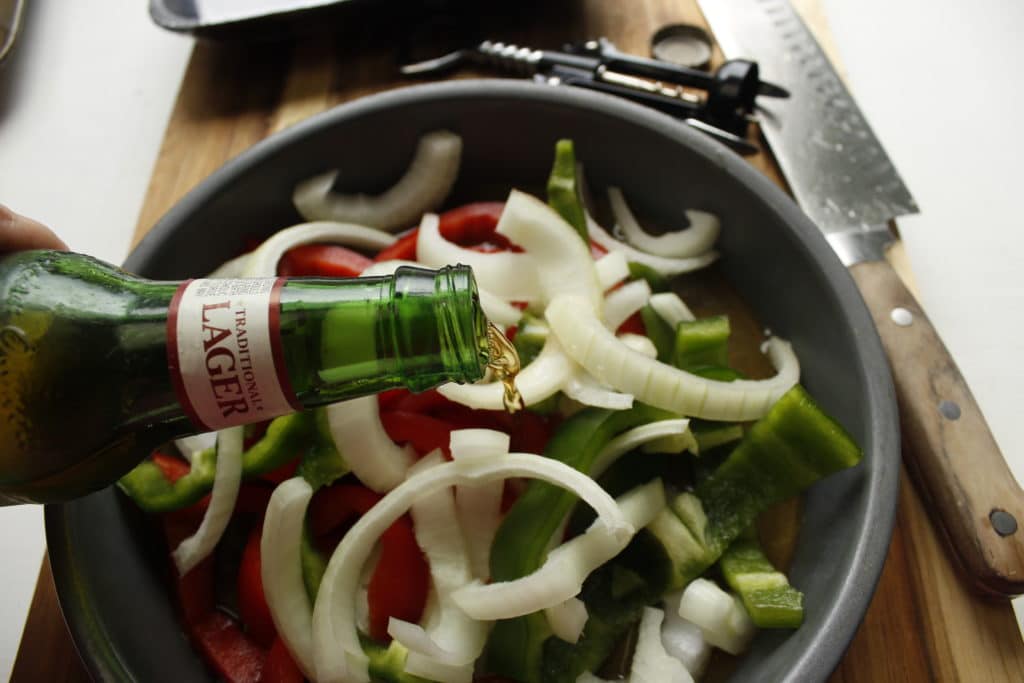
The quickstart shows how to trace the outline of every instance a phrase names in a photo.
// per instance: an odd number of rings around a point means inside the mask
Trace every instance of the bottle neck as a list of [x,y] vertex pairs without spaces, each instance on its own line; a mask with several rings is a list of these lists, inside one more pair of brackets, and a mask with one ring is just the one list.
[[303,406],[317,405],[400,387],[421,391],[448,382],[472,382],[483,377],[488,358],[486,323],[470,268],[459,266],[434,271],[409,267],[398,268],[394,276],[345,280],[288,280],[280,294],[280,336],[292,392]]

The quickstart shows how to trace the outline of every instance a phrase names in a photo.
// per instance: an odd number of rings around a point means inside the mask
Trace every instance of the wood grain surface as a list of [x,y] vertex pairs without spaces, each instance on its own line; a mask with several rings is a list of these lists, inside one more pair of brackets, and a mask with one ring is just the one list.
[[[289,43],[241,44],[196,43],[153,173],[136,234],[138,240],[178,199],[226,161],[268,135],[327,108],[366,94],[407,84],[396,74],[402,47],[440,43],[448,28],[444,16],[416,22],[373,17],[357,26],[337,26],[332,34],[312,35]],[[883,574],[864,622],[831,680],[844,682],[963,681],[1024,681],[1024,645],[1008,600],[986,601],[971,592],[952,566],[918,493],[905,476],[901,484],[897,524]],[[705,25],[693,0],[646,0],[642,2],[566,0],[547,3],[518,3],[504,14],[475,19],[474,35],[545,48],[558,48],[563,42],[605,35],[627,52],[648,55],[650,35],[662,25],[681,22]],[[48,565],[44,565],[11,681],[77,681],[86,679],[59,615]],[[796,4],[828,51],[833,50],[820,10],[813,0],[797,0]],[[772,157],[761,153],[750,162],[785,188]],[[899,247],[891,254],[894,267],[908,283],[911,273]]]

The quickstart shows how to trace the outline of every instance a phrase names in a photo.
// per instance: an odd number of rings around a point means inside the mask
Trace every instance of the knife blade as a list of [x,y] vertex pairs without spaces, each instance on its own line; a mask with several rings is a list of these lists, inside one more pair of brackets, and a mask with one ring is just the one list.
[[885,258],[886,250],[896,240],[889,223],[896,217],[918,212],[918,207],[869,124],[814,37],[787,0],[697,0],[725,56],[758,61],[762,75],[790,90],[792,98],[760,103],[760,127],[799,205],[819,228],[850,271],[875,322],[890,363],[899,404],[904,459],[930,504],[933,516],[961,568],[974,587],[990,595],[1013,596],[1024,593],[1024,493],[1014,479],[965,380],[927,316]]

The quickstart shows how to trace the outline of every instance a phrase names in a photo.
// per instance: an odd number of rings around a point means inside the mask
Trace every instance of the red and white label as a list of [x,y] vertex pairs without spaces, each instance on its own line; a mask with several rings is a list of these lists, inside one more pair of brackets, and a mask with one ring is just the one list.
[[196,427],[209,431],[268,419],[301,409],[286,374],[279,330],[280,292],[285,278],[261,278],[257,279],[197,279],[182,283],[172,300],[168,318],[168,363],[179,401]]

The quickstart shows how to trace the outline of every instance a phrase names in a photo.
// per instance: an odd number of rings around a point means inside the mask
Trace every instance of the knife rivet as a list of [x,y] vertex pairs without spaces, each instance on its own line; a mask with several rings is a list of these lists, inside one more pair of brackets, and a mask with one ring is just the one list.
[[910,326],[913,322],[914,315],[904,307],[895,307],[890,313],[890,318],[896,325],[904,327]]
[[994,529],[999,535],[1004,537],[1011,535],[1016,532],[1018,526],[1015,517],[1004,510],[998,509],[993,509],[990,513],[989,517]]
[[947,400],[940,401],[938,408],[940,413],[947,419],[952,421],[958,419],[961,415],[961,410],[957,403]]

